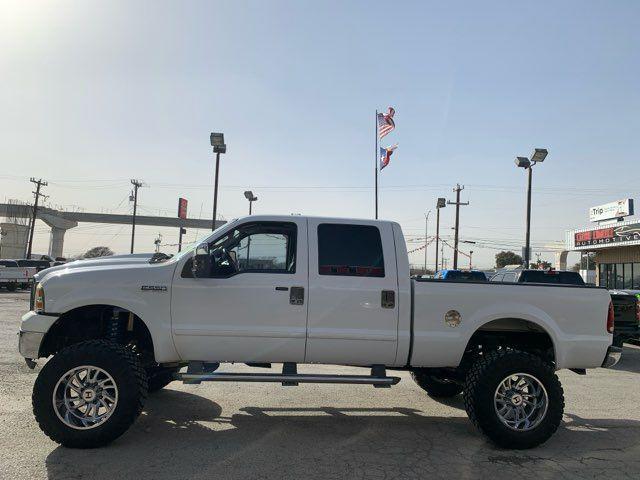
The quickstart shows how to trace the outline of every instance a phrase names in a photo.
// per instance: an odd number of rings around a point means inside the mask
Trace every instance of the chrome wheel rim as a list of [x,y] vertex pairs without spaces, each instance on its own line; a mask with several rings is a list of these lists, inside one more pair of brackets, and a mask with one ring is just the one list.
[[117,386],[112,376],[104,370],[98,367],[87,365],[83,365],[72,369],[65,373],[58,381],[54,389],[52,398],[54,411],[60,420],[67,426],[75,429],[84,430],[94,428],[105,422],[115,410],[118,400],[118,391]]
[[514,373],[503,379],[498,386],[494,395],[494,406],[497,416],[504,425],[513,430],[522,432],[533,429],[539,425],[545,417],[548,409],[548,397],[547,392],[542,383],[534,376],[524,373]]

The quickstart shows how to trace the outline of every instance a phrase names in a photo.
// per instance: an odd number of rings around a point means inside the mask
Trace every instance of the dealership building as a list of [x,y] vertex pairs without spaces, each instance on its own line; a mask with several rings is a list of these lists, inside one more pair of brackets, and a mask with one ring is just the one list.
[[[611,289],[629,289],[640,290],[640,219],[627,219],[634,215],[632,199],[626,199],[595,207],[590,209],[590,220],[596,224],[590,227],[567,231],[566,250],[581,252],[584,266],[586,257],[595,259],[595,284]],[[586,253],[594,254],[588,257]]]

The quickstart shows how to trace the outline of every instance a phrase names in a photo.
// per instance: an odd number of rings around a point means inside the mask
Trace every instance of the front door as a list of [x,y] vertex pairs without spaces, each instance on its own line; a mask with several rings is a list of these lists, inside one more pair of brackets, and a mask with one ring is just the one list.
[[374,225],[349,221],[325,221],[310,218],[308,223],[309,233],[309,280],[310,284],[306,362],[312,362],[362,365],[379,364],[391,365],[395,362],[398,333],[398,289],[394,239],[392,225],[386,222],[380,222]]
[[302,362],[305,351],[308,279],[307,275],[306,220],[293,218],[288,222],[248,221],[226,231],[208,245],[209,262],[206,273],[198,273],[198,278],[193,278],[189,268],[176,268],[172,290],[172,330],[176,347],[182,359],[229,362]]

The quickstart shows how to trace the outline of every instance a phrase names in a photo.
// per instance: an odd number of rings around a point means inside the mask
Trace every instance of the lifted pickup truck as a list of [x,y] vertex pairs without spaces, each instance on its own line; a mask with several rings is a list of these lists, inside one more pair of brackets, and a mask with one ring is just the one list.
[[[612,366],[619,358],[621,349],[612,346],[613,315],[609,293],[603,288],[566,286],[410,279],[407,250],[400,226],[394,222],[294,216],[252,216],[229,222],[215,231],[194,250],[173,256],[137,256],[75,262],[38,273],[30,312],[23,316],[18,349],[32,368],[37,358],[53,356],[42,368],[34,385],[33,409],[41,429],[55,441],[70,447],[85,448],[105,445],[125,432],[141,411],[148,391],[158,390],[174,379],[189,383],[205,381],[275,382],[290,386],[306,382],[393,386],[400,380],[388,371],[409,371],[418,385],[434,398],[462,394],[469,419],[496,444],[509,448],[529,448],[544,442],[559,428],[565,400],[555,370],[566,368],[582,373],[588,368]],[[371,369],[371,375],[343,375],[297,374],[298,363],[364,366]],[[220,362],[242,362],[253,368],[283,363],[282,373],[217,373]]]

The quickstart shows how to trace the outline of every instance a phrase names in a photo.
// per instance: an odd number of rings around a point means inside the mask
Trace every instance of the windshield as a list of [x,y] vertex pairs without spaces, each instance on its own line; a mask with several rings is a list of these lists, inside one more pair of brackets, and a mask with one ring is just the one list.
[[235,224],[238,219],[234,219],[222,225],[215,230],[209,233],[205,236],[201,236],[187,246],[183,247],[182,251],[175,254],[170,260],[176,261],[182,258],[186,255],[192,253],[199,244],[206,242],[210,238],[216,235],[229,226]]

